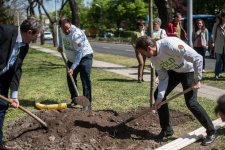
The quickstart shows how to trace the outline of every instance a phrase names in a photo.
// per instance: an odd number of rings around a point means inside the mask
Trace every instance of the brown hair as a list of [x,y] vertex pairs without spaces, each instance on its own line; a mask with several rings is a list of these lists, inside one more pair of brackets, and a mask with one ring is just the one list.
[[33,17],[29,17],[21,23],[20,28],[21,32],[28,32],[26,31],[31,30],[32,32],[32,34],[36,34],[39,30],[41,32],[43,27],[42,23],[40,21]]
[[202,28],[202,30],[205,30],[206,26],[205,28],[205,24],[203,20],[201,19],[197,19],[196,23],[195,24],[195,31],[198,31],[198,22],[201,21],[203,25]]
[[58,23],[61,28],[62,23],[71,23],[71,21],[65,16],[64,16],[60,18]]
[[174,18],[179,18],[177,17],[182,16],[181,13],[178,12],[174,14]]
[[156,41],[153,39],[149,37],[145,36],[143,36],[139,37],[136,41],[136,47],[134,48],[138,49],[142,49],[147,51],[147,47],[149,46],[153,47],[156,46]]
[[138,29],[139,26],[144,26],[144,21],[137,21],[137,25],[136,23]]

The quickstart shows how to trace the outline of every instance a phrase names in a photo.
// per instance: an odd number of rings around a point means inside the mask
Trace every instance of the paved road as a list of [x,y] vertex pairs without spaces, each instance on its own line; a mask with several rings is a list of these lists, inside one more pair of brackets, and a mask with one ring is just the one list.
[[[129,44],[118,44],[112,43],[100,42],[96,42],[90,41],[90,43],[94,51],[104,53],[117,55],[124,56],[128,57],[135,58],[135,53],[133,47]],[[206,61],[206,69],[214,70],[215,62],[215,61],[216,60],[207,58]],[[52,40],[46,40],[45,43],[47,43],[52,44]]]
[[124,56],[133,57],[134,59],[135,55],[135,54],[132,46],[127,44],[118,44],[112,43],[98,42],[94,42],[90,41],[91,45],[94,50],[94,51],[104,53],[119,55]]
[[[127,44],[120,44],[110,43],[100,42],[96,42],[90,41],[91,45],[94,50],[94,51],[103,53],[112,54],[123,56],[125,56],[135,58],[135,53],[132,46]],[[214,70],[215,63],[215,59],[207,58],[206,59],[206,69]]]

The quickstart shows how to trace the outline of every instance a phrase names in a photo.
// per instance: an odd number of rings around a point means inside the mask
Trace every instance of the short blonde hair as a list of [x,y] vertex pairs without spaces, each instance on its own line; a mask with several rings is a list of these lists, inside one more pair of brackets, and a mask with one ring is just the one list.
[[153,21],[153,23],[157,23],[157,24],[161,25],[161,19],[159,18],[155,18]]

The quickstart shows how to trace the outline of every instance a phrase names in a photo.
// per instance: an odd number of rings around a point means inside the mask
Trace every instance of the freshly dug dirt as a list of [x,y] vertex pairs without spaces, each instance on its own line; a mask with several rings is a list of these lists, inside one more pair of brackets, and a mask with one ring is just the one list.
[[[73,108],[58,111],[56,110],[49,110],[36,112],[37,116],[47,123],[49,127],[48,131],[44,130],[38,122],[29,116],[24,117],[12,122],[7,125],[5,137],[10,141],[17,143],[21,149],[56,150],[63,150],[61,149],[73,150],[77,149],[80,150],[127,149],[147,149],[145,148],[153,149],[162,145],[167,141],[158,141],[154,138],[160,131],[158,115],[153,113],[149,113],[125,125],[115,129],[116,125],[137,113],[141,112],[148,108],[142,107],[135,111],[135,112],[119,113],[112,110],[101,110],[93,112],[92,117],[87,113],[83,112],[79,109],[71,109]],[[193,120],[192,116],[179,112],[171,110],[170,112],[171,116],[171,121],[174,128],[181,128],[186,129],[183,125],[185,122]],[[173,139],[168,139],[172,141],[175,137]]]

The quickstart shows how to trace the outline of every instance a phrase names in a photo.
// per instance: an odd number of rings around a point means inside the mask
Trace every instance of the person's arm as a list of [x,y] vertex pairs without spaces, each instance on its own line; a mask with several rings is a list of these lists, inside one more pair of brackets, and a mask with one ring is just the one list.
[[195,42],[196,38],[195,34],[196,36],[195,31],[196,30],[193,30],[192,35],[192,39],[193,47],[195,47]]
[[162,30],[161,39],[167,37],[166,31],[164,29],[160,29]]
[[77,49],[75,57],[72,65],[70,69],[74,70],[79,64],[83,56],[83,49],[85,45],[85,39],[86,41],[85,34],[80,31],[77,31],[77,32],[73,34],[72,39],[74,43],[74,45],[76,48]]
[[194,72],[195,76],[194,77],[195,81],[200,81],[202,78],[202,70],[203,60],[202,56],[198,54],[195,50],[182,41],[178,39],[178,41],[173,41],[173,45],[172,43],[170,46],[175,54],[178,56],[182,57],[187,61],[192,63],[193,65]]
[[19,85],[22,74],[22,67],[23,61],[27,54],[29,48],[28,44],[27,46],[20,50],[20,52],[17,57],[17,59],[12,69],[13,69],[13,75],[10,85],[11,92],[11,96],[13,99],[17,99],[18,97],[18,93]]
[[[216,36],[217,30],[216,32],[217,28],[217,25],[219,24],[215,23],[214,23],[212,31],[212,42],[215,43],[216,38],[217,34]],[[214,45],[214,44],[213,43],[213,45]]]
[[162,68],[159,70],[157,70],[158,78],[159,78],[158,91],[157,99],[163,99],[165,94],[166,89],[167,89],[169,78],[167,70],[166,70]]
[[206,43],[206,50],[208,48],[209,36],[208,29],[205,29],[205,33]]
[[10,85],[11,93],[11,98],[15,99],[18,98],[18,93],[19,85],[22,73],[22,70],[20,66],[19,69],[18,67],[15,71],[14,69],[14,74]]
[[136,31],[134,31],[131,37],[131,44],[133,47],[134,49],[135,47],[135,43],[137,38],[137,34]]
[[161,103],[165,95],[166,90],[168,85],[169,78],[167,70],[166,70],[162,68],[159,70],[157,70],[157,72],[159,79],[158,89],[157,98],[155,101],[154,106],[155,110],[159,109],[161,107]]

